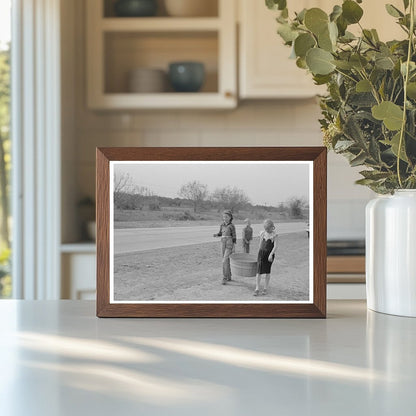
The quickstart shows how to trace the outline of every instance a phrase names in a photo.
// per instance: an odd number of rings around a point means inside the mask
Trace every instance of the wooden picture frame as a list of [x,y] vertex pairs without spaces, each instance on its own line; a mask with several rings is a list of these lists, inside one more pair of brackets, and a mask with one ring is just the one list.
[[[161,317],[224,318],[326,318],[326,262],[327,164],[327,150],[323,147],[294,147],[184,148],[97,148],[96,155],[97,247],[97,317]],[[261,302],[254,301],[240,302],[192,302],[167,302],[158,300],[142,302],[125,301],[121,303],[112,300],[110,277],[112,273],[110,266],[114,257],[112,249],[111,212],[114,202],[111,183],[114,179],[109,168],[123,162],[132,164],[160,163],[163,170],[164,163],[194,163],[196,166],[211,163],[229,166],[233,163],[259,165],[263,163],[288,165],[292,163],[307,164],[311,167],[308,178],[310,194],[313,200],[309,200],[310,223],[311,237],[309,241],[309,266],[308,271],[311,281],[308,300],[304,302],[293,301],[283,302],[279,301]],[[259,180],[259,186],[265,185]]]

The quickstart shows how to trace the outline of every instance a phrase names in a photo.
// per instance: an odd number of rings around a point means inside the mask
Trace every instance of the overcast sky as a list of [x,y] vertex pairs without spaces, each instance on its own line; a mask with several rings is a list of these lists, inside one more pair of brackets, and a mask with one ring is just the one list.
[[160,164],[145,164],[138,162],[120,164],[117,161],[114,165],[114,174],[129,173],[137,186],[144,186],[150,188],[156,195],[174,198],[178,196],[178,189],[187,182],[196,180],[207,185],[210,192],[218,188],[228,186],[235,186],[246,192],[252,204],[265,204],[275,206],[293,196],[302,197],[309,201],[309,167],[308,163],[295,164],[291,163],[277,164],[231,164],[227,163],[213,164],[200,163],[194,164],[171,164],[164,162]]

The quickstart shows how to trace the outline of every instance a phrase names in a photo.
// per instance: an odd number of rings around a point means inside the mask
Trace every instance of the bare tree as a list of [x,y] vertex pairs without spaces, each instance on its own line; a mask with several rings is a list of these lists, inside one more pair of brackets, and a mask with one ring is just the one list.
[[129,173],[115,173],[114,178],[114,203],[116,208],[121,209],[137,209],[143,205],[143,200],[147,198],[152,199],[149,203],[149,206],[157,205],[157,199],[151,189],[147,187],[135,185],[133,178],[131,177]]
[[207,186],[197,181],[193,181],[185,184],[179,189],[178,195],[182,198],[187,199],[193,202],[194,212],[196,212],[200,206],[207,197],[208,193]]
[[225,187],[216,189],[211,196],[212,200],[218,203],[224,208],[229,209],[233,212],[237,212],[251,201],[244,191],[236,187]]
[[134,193],[135,187],[133,180],[129,173],[115,173],[114,176],[114,192],[115,194],[120,193]]
[[287,205],[289,208],[289,212],[291,217],[294,218],[302,218],[303,216],[303,210],[308,206],[307,201],[303,198],[296,197],[292,197],[287,201]]

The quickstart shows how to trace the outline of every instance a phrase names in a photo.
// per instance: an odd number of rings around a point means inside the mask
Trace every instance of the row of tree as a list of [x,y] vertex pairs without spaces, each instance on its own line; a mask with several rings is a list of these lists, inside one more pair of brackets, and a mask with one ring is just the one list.
[[308,204],[306,200],[302,198],[294,197],[276,207],[265,206],[261,205],[252,205],[248,196],[239,188],[230,186],[216,189],[210,193],[207,186],[197,181],[191,181],[184,184],[178,191],[178,197],[173,198],[163,197],[154,194],[150,188],[136,186],[133,180],[127,172],[123,174],[116,174],[114,180],[114,203],[116,208],[122,210],[129,210],[142,209],[145,205],[150,210],[160,210],[162,205],[176,207],[187,206],[192,205],[194,212],[204,209],[229,209],[235,213],[244,208],[257,209],[261,211],[272,211],[282,215],[288,215],[293,218],[302,218],[308,209]]
[[229,209],[233,212],[237,212],[250,203],[250,199],[244,192],[244,191],[236,187],[230,187],[218,188],[211,193],[209,193],[207,185],[201,183],[197,181],[192,181],[183,185],[180,189],[178,193],[179,196],[192,202],[194,211],[195,213],[203,206],[204,202],[208,200],[220,205],[225,209]]
[[219,188],[209,194],[207,185],[201,183],[197,181],[191,181],[185,184],[179,189],[177,198],[166,198],[155,195],[152,190],[146,187],[135,185],[131,176],[127,173],[115,174],[114,181],[114,203],[116,208],[121,209],[141,209],[144,203],[148,205],[150,210],[156,210],[161,201],[176,206],[181,206],[184,200],[192,204],[194,212],[197,212],[208,202],[236,212],[251,202],[248,197],[242,190],[235,187],[229,187]]

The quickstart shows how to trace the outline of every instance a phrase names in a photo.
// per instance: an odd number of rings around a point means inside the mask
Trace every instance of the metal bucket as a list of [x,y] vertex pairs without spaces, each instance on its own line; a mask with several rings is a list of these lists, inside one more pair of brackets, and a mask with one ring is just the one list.
[[244,277],[255,277],[257,272],[257,256],[251,254],[241,253],[235,253],[230,256],[231,271],[233,275]]

